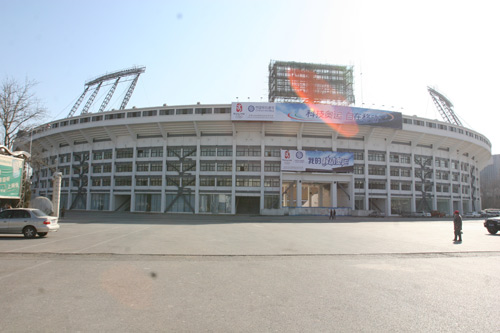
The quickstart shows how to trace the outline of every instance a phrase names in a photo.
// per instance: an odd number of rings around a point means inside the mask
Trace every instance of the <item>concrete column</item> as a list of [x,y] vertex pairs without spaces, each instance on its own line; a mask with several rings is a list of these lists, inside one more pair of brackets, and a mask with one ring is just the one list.
[[301,180],[297,180],[296,183],[296,189],[297,187],[296,194],[296,207],[302,207],[302,182]]
[[111,179],[111,183],[110,198],[109,211],[114,211],[114,205],[115,199],[114,195],[115,181],[115,172],[116,152],[116,145],[115,143],[115,147],[112,148],[112,152],[111,169],[111,173],[110,177]]
[[236,162],[236,151],[237,147],[236,142],[236,135],[233,135],[232,156],[232,178],[231,199],[231,214],[236,214]]
[[201,139],[198,135],[197,139],[196,146],[197,151],[195,163],[196,163],[195,174],[195,210],[194,214],[199,214],[199,209],[200,203],[199,205],[200,179],[199,181],[200,175],[200,166],[201,146]]
[[161,201],[161,212],[164,213],[166,208],[166,182],[167,184],[166,179],[167,166],[166,162],[167,154],[167,145],[166,140],[163,145],[163,151],[162,172],[162,180]]
[[60,172],[55,172],[53,175],[53,185],[52,200],[52,204],[55,216],[59,217],[60,196],[61,188],[61,183],[62,173]]
[[337,207],[338,205],[338,198],[337,193],[338,189],[337,186],[337,182],[335,181],[334,180],[331,184],[331,207]]
[[92,177],[93,169],[92,171],[93,157],[93,152],[92,148],[90,149],[89,150],[88,166],[87,179],[87,186],[86,205],[86,210],[90,210],[91,208],[91,191],[90,191],[92,184]]
[[349,184],[349,192],[351,200],[350,199],[351,209],[354,210],[355,210],[355,186],[354,182],[355,180],[354,175],[351,175],[351,180]]
[[135,197],[136,177],[136,172],[137,152],[137,142],[134,142],[133,151],[132,166],[131,187],[131,191],[130,196],[131,194],[130,208],[130,212],[134,212],[135,210]]

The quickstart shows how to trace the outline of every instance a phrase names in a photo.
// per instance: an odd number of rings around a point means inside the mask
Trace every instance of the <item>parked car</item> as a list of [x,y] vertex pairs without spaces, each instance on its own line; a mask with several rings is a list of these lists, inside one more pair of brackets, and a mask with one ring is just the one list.
[[477,212],[468,212],[470,213],[466,213],[464,216],[467,218],[477,218],[481,217],[481,214]]
[[431,217],[431,213],[422,211],[418,211],[411,214],[413,215],[411,216],[416,217]]
[[487,229],[490,234],[496,234],[500,229],[500,217],[490,217],[485,220],[484,225]]
[[481,217],[495,217],[500,216],[500,214],[494,211],[482,211],[481,213]]
[[0,234],[24,234],[24,238],[34,238],[37,234],[41,237],[44,237],[50,232],[59,230],[58,217],[49,216],[40,210],[31,208],[21,208],[19,209],[8,209],[0,212]]
[[373,210],[375,211],[370,212],[368,216],[371,217],[384,217],[385,215],[385,214],[379,211]]

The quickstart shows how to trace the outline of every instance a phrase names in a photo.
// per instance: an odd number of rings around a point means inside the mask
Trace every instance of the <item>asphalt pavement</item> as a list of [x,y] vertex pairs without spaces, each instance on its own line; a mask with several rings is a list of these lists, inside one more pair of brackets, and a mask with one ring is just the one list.
[[333,222],[326,217],[217,216],[79,212],[69,211],[61,222],[61,229],[45,238],[25,239],[20,235],[0,235],[0,321],[3,332],[19,332],[263,332],[499,332],[496,318],[500,305],[498,277],[500,273],[500,235],[488,235],[481,219],[464,219],[463,243],[453,242],[453,224],[450,219],[409,219],[397,218],[371,219],[339,217]]

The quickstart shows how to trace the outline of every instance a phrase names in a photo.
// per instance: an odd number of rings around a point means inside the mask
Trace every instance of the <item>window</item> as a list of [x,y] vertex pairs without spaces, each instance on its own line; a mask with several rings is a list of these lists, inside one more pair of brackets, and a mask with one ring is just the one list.
[[103,152],[101,151],[97,152],[93,152],[93,160],[101,160],[103,157]]
[[368,160],[371,161],[376,161],[385,162],[385,154],[386,153],[382,152],[369,151],[368,154]]
[[195,186],[195,176],[188,175],[183,177],[182,178],[182,186]]
[[151,157],[163,157],[163,147],[154,147],[152,148],[151,149]]
[[390,162],[397,163],[399,163],[399,155],[397,154],[392,154],[391,152],[390,157]]
[[156,116],[157,114],[157,110],[150,110],[148,111],[143,111],[143,115],[142,113],[143,117],[145,117]]
[[259,178],[255,177],[237,177],[236,180],[236,186],[241,187],[260,187],[260,176]]
[[280,172],[280,168],[281,166],[280,162],[278,162],[266,161],[264,165],[264,171],[267,172]]
[[239,146],[237,147],[236,156],[254,156],[258,157],[261,156],[261,147],[259,146]]
[[390,171],[390,175],[394,177],[399,177],[400,171],[400,169],[399,168],[395,168],[391,167]]
[[215,169],[216,163],[214,162],[201,161],[200,164],[200,171],[215,171]]
[[112,159],[112,152],[113,154],[112,150],[108,150],[104,151],[103,155],[103,159]]
[[232,171],[232,162],[219,162],[221,161],[217,162],[217,171],[228,171],[228,172]]
[[381,176],[385,175],[386,169],[386,167],[385,166],[371,165],[370,164],[368,171],[369,175],[381,175]]
[[150,171],[153,172],[161,172],[163,169],[163,167],[162,163],[151,163],[150,167]]
[[280,178],[278,177],[265,177],[264,180],[264,186],[267,187],[279,187],[280,185]]
[[215,177],[200,177],[200,186],[215,186]]
[[116,171],[117,173],[124,172],[132,172],[132,163],[117,163],[116,166]]
[[274,147],[266,146],[265,149],[264,156],[267,157],[281,157],[281,148],[279,147]]
[[162,178],[160,177],[150,177],[150,186],[162,186]]
[[221,147],[217,147],[217,156],[232,156],[232,147],[230,146],[219,146]]
[[196,169],[196,162],[194,161],[184,161],[182,164],[182,170],[185,171],[195,171]]
[[363,161],[364,159],[364,152],[356,151],[357,152],[353,152],[354,156],[354,160]]
[[212,109],[210,108],[196,108],[195,110],[195,114],[210,114],[212,113]]
[[362,179],[355,179],[354,185],[355,189],[364,189],[365,183],[366,182]]
[[145,158],[149,157],[150,153],[150,152],[149,148],[138,148],[137,151],[137,156],[138,158],[142,158],[145,157]]
[[136,171],[139,172],[148,172],[149,170],[149,163],[142,162],[138,162],[136,167]]
[[127,118],[141,117],[141,112],[137,111],[138,112],[128,112],[127,114]]
[[227,113],[231,113],[231,109],[229,108],[214,108],[214,113],[217,114]]
[[364,165],[356,165],[355,163],[354,168],[354,174],[356,174],[360,175],[364,174]]
[[182,149],[181,147],[170,147],[168,148],[167,149],[167,156],[170,157],[181,157]]
[[386,184],[385,180],[369,180],[369,189],[373,189],[384,190],[386,189]]
[[175,113],[175,109],[162,109],[164,110],[160,110],[160,115],[174,115]]
[[132,180],[131,182],[131,177],[116,177],[115,180],[115,186],[131,186]]
[[401,183],[401,190],[406,191],[411,191],[411,183]]
[[243,171],[254,172],[260,172],[261,170],[261,168],[260,161],[237,161],[236,166],[236,171],[243,172]]
[[201,156],[215,156],[216,154],[216,147],[201,147]]
[[167,171],[172,171],[179,172],[181,168],[181,166],[180,162],[167,162]]
[[136,177],[136,186],[148,186],[148,177]]
[[217,177],[217,186],[222,186],[222,187],[226,186],[228,187],[232,186],[232,178],[230,177]]
[[178,177],[173,177],[167,176],[166,181],[167,179],[167,183],[166,186],[174,186],[179,187],[180,185],[180,178]]
[[189,108],[184,108],[186,109],[176,109],[176,114],[179,115],[193,114],[193,109]]
[[126,148],[122,149],[116,149],[116,157],[117,159],[126,158],[133,158],[133,149],[131,148]]

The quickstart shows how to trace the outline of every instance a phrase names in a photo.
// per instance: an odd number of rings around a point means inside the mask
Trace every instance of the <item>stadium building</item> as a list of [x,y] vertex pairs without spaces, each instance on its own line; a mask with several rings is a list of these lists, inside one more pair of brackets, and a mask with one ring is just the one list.
[[[354,107],[353,96],[345,103],[322,104],[315,100],[307,100],[303,103],[267,103],[237,102],[230,104],[165,106],[127,109],[124,102],[121,109],[74,115],[75,107],[69,117],[48,123],[35,129],[28,135],[16,141],[16,148],[34,152],[33,196],[52,196],[52,177],[55,172],[62,172],[61,204],[67,209],[171,213],[215,214],[326,215],[330,209],[336,209],[338,215],[364,215],[374,212],[385,215],[397,215],[420,211],[438,211],[450,214],[456,209],[466,212],[481,209],[479,172],[491,158],[491,143],[482,135],[458,124],[404,115],[398,112]],[[270,70],[276,71],[276,63],[271,63]],[[272,100],[279,100],[274,91]],[[108,74],[106,80],[116,78]]]

